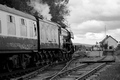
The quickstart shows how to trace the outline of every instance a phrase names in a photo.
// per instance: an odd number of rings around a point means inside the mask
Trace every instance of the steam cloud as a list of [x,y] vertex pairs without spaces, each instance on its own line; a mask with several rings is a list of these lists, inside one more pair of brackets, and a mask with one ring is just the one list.
[[35,0],[31,0],[31,4],[30,5],[41,15],[46,19],[49,20],[51,20],[52,17],[51,14],[49,14],[50,9],[49,8],[48,4],[43,4],[42,1]]

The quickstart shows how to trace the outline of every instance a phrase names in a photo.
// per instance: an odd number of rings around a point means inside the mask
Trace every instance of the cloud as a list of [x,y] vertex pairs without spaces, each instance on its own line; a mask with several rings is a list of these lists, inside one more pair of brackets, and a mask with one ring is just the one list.
[[104,38],[105,36],[103,32],[101,33],[86,33],[85,35],[87,39],[96,40],[100,40]]
[[[100,42],[103,38],[104,35],[100,34],[90,33],[86,33],[88,34],[82,35],[85,37],[79,37],[81,36],[77,35],[74,36],[75,40],[73,40],[73,43],[77,43],[90,44],[96,44],[96,42]],[[96,36],[100,35],[101,37],[101,38]],[[96,38],[95,39],[95,37],[96,37]]]
[[101,21],[93,20],[89,20],[84,22],[83,22],[79,24],[74,24],[74,22],[71,26],[72,30],[75,34],[85,34],[87,32],[93,32],[97,33],[101,32],[105,32],[105,26],[107,31],[108,30],[119,29],[120,27],[119,28],[120,24],[120,21]]
[[109,30],[107,31],[107,35],[111,35],[112,36],[117,40],[119,41],[120,39],[119,35],[120,37],[120,29],[115,29],[113,30]]
[[104,21],[105,24],[108,31],[109,30],[116,29],[120,28],[120,21]]
[[108,34],[116,38],[119,40],[120,40],[120,38],[118,38],[116,37],[120,37],[117,35],[120,35],[119,30],[120,32],[120,26],[119,28],[120,24],[120,0],[70,0],[68,5],[70,10],[71,10],[70,15],[71,16],[67,17],[68,21],[70,24],[71,28],[73,32],[76,37],[74,41],[78,41],[79,40],[81,42],[90,42],[90,40],[93,42],[95,42],[97,39],[98,41],[104,37],[105,37],[105,27],[106,25],[106,30]]
[[91,20],[87,21],[77,25],[78,26],[74,26],[72,29],[76,32],[81,33],[85,34],[83,33],[90,32],[100,32],[104,30],[105,23],[101,21],[92,20],[90,21]]
[[[82,43],[87,44],[85,43],[92,44],[96,44],[94,43],[102,41],[105,37],[106,36],[105,33],[105,32],[96,33],[90,32],[86,32],[88,33],[81,35],[83,34],[78,34],[76,35],[75,33],[75,39],[72,41],[75,43]],[[119,34],[120,36],[120,29],[115,29],[113,30],[108,30],[106,33],[108,35],[110,35],[114,38],[119,41],[120,39]]]
[[73,0],[75,1],[70,0],[69,5],[69,7],[71,11],[69,19],[70,22],[79,22],[77,23],[82,22],[87,20],[91,20],[95,19],[98,20],[111,21],[116,20],[120,20],[120,13],[119,15],[120,11],[120,3],[119,5],[120,1],[118,0]]

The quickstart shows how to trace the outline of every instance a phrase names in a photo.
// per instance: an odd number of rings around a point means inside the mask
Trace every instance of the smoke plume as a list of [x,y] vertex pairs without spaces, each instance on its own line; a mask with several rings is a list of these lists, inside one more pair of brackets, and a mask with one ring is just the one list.
[[50,13],[49,15],[50,10],[48,4],[42,4],[44,3],[40,0],[39,1],[37,0],[31,0],[31,1],[30,5],[41,15],[45,18],[43,19],[51,20],[52,17]]

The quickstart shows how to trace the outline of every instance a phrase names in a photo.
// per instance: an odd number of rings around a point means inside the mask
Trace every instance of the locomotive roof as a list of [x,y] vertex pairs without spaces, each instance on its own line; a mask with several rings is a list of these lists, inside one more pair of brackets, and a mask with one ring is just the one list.
[[1,5],[0,3],[0,10],[11,13],[17,15],[27,18],[34,20],[36,20],[35,17],[29,14],[23,12],[15,9],[13,8],[8,7],[5,5]]
[[69,31],[65,28],[61,28],[62,31],[64,31],[68,32]]
[[39,19],[39,21],[45,22],[56,26],[60,27],[60,25],[56,23],[49,20],[43,19]]

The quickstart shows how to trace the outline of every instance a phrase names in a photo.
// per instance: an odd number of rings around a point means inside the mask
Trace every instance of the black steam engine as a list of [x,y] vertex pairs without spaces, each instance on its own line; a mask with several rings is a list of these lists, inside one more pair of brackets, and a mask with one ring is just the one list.
[[9,72],[15,69],[16,69],[20,68],[25,69],[30,66],[43,66],[47,64],[50,64],[54,62],[66,61],[70,60],[71,56],[73,52],[73,48],[72,41],[71,42],[72,35],[70,31],[61,27],[61,26],[57,24],[47,20],[43,20],[39,18],[22,12],[2,5],[0,5],[0,69],[4,69],[9,71]]

